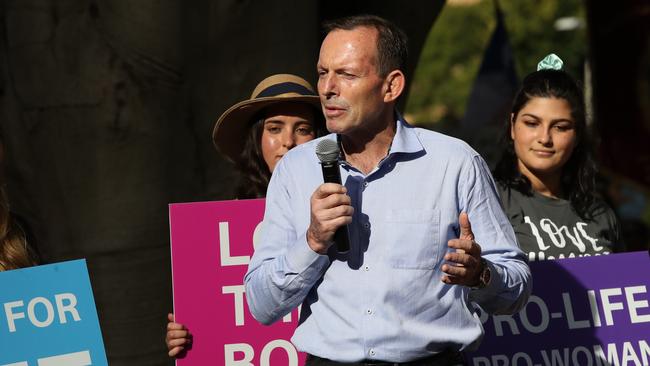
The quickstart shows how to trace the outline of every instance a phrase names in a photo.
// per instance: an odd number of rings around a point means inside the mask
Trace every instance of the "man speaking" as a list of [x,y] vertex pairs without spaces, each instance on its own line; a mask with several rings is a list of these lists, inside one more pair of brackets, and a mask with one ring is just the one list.
[[[402,31],[386,20],[373,16],[354,16],[326,24],[327,35],[321,46],[318,63],[318,88],[328,129],[332,134],[297,147],[284,156],[274,171],[267,194],[262,240],[257,247],[245,278],[247,300],[253,316],[262,323],[271,324],[302,304],[300,321],[292,340],[298,349],[308,353],[307,365],[462,365],[461,350],[476,348],[484,332],[470,302],[476,302],[489,313],[514,313],[524,305],[530,293],[530,271],[516,243],[513,231],[500,206],[489,170],[480,156],[462,141],[437,133],[408,125],[394,108],[405,87],[404,67],[407,53],[406,37]],[[324,182],[315,146],[323,139],[335,140],[340,148],[340,168],[342,185]],[[349,251],[339,252],[333,238],[337,228],[348,225]]]

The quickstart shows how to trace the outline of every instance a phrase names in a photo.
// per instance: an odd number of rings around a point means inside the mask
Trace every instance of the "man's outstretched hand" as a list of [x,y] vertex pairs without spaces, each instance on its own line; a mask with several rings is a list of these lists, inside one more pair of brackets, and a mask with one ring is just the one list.
[[441,279],[443,283],[461,285],[473,287],[478,285],[480,281],[480,275],[483,269],[481,261],[481,246],[474,241],[474,236],[468,216],[464,211],[459,216],[460,234],[458,239],[453,239],[448,241],[448,247],[455,249],[455,252],[447,253],[444,258],[447,263],[443,264],[442,269],[444,273]]

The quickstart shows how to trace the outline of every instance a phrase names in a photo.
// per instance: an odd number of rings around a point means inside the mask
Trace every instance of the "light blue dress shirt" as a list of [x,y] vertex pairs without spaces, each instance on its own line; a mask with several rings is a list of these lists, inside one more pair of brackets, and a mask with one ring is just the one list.
[[[480,322],[473,314],[472,300],[490,313],[513,313],[525,304],[530,293],[531,275],[523,253],[518,247],[512,228],[501,208],[489,170],[480,156],[462,141],[435,132],[413,127],[398,119],[396,133],[388,155],[368,176],[342,161],[340,175],[356,210],[349,228],[351,249],[346,255],[337,254],[335,244],[325,256],[311,250],[306,241],[306,232],[310,222],[310,197],[323,180],[315,149],[318,139],[296,147],[283,157],[276,167],[268,187],[262,237],[251,260],[245,279],[247,301],[252,314],[260,322],[269,325],[303,303],[300,322],[291,340],[299,350],[322,357],[342,362],[352,362],[364,359],[404,362],[432,355],[447,349],[461,350],[475,348],[484,333]],[[492,271],[490,284],[482,290],[442,283],[442,268],[448,240],[458,237],[458,217],[461,212],[468,212],[474,234]],[[335,140],[335,134],[322,137]]]

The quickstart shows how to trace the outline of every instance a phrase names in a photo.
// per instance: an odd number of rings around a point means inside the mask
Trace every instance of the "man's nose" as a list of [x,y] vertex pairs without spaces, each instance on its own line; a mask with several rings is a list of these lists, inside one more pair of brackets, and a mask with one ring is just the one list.
[[328,75],[321,76],[319,80],[318,85],[319,93],[324,96],[330,96],[338,94],[338,90],[335,76],[330,74],[326,74]]

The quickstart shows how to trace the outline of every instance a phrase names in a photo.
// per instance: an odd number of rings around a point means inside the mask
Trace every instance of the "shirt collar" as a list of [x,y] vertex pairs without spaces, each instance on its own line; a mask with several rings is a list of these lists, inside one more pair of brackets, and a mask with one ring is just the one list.
[[424,150],[424,148],[415,132],[413,127],[406,122],[399,112],[396,112],[396,133],[393,139],[390,149],[390,154],[397,153],[416,153]]
[[[396,132],[391,144],[388,156],[389,156],[395,153],[416,153],[424,150],[424,148],[415,132],[413,127],[406,122],[401,114],[397,111],[395,112],[396,118]],[[341,146],[341,137],[339,134],[335,134],[332,138],[339,144],[340,152],[339,159],[344,162],[345,160]]]

